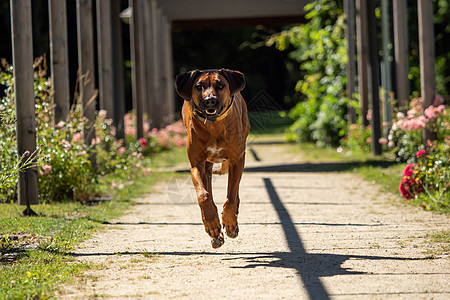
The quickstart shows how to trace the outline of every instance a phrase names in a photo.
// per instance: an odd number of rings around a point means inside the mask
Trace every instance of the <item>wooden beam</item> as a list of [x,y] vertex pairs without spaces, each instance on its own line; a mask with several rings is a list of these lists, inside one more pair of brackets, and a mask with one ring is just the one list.
[[119,139],[125,139],[124,124],[125,106],[124,83],[124,64],[122,44],[121,19],[120,20],[121,6],[121,0],[112,0],[112,26],[113,48],[113,79],[114,83],[113,86],[114,90],[113,94],[114,100],[114,114],[113,118],[116,129],[116,137]]
[[145,92],[147,96],[145,98],[145,111],[148,117],[148,123],[153,127],[153,121],[156,114],[162,113],[156,109],[154,103],[157,99],[156,91],[155,74],[155,49],[154,40],[152,4],[150,0],[143,1],[143,18],[144,22],[142,23],[143,33],[142,37],[143,41],[142,56],[146,58],[143,62],[143,66],[145,75]]
[[[32,154],[36,148],[35,108],[34,90],[32,24],[32,15],[31,0],[10,0],[11,18],[12,50],[14,73],[14,86],[17,124],[16,129],[17,146],[18,156],[21,157],[27,152]],[[31,210],[30,205],[38,203],[37,168],[31,168],[19,173],[18,192],[18,201],[19,205],[27,205],[27,211],[31,214]],[[30,156],[25,155],[25,159]]]
[[376,6],[375,1],[368,1],[367,10],[367,16],[369,31],[368,30],[369,42],[369,57],[368,72],[369,94],[369,99],[372,111],[370,123],[371,123],[371,139],[372,155],[381,155],[382,149],[379,139],[381,138],[381,126],[379,90],[380,84],[380,77],[378,53],[376,22],[375,12]]
[[131,68],[132,76],[132,90],[133,106],[136,116],[136,138],[138,139],[144,137],[143,128],[143,114],[144,110],[143,105],[143,93],[144,89],[142,85],[144,81],[142,71],[143,58],[140,52],[141,50],[141,44],[140,31],[142,30],[139,25],[140,19],[142,16],[142,6],[140,5],[142,0],[130,0],[130,5],[132,12],[130,23],[131,58],[132,64]]
[[[351,99],[355,98],[353,96],[356,91],[356,73],[355,50],[355,4],[354,0],[344,0],[344,10],[346,17],[346,23],[345,32],[347,43],[346,47],[347,49],[347,56],[346,75],[347,79],[346,86],[346,90],[347,98]],[[348,123],[352,124],[356,123],[357,119],[356,112],[353,106],[349,105],[348,108]]]
[[171,123],[174,122],[175,108],[174,84],[173,65],[172,44],[170,24],[166,16],[163,19],[163,32],[164,40],[163,38],[164,58],[164,67],[166,96],[164,100],[166,107],[167,119],[167,123]]
[[54,106],[53,126],[60,121],[66,121],[69,116],[70,106],[69,70],[68,47],[66,0],[48,0],[49,14],[49,29],[50,51],[51,78],[53,91],[52,98],[52,102]]
[[264,26],[283,26],[297,24],[303,24],[309,22],[304,17],[299,14],[295,14],[291,15],[270,17],[262,17],[240,18],[200,19],[189,19],[185,20],[177,19],[172,22],[172,26],[174,30],[211,30],[223,28],[234,28],[239,27],[263,25]]
[[114,84],[113,68],[114,64],[113,57],[112,19],[112,5],[111,1],[96,1],[97,5],[97,36],[98,58],[98,68],[99,90],[99,94],[100,108],[107,111],[106,117],[113,119],[115,113],[114,94],[113,82]]
[[367,8],[367,0],[356,0],[356,16],[357,38],[358,71],[358,85],[360,100],[361,121],[363,126],[369,125],[369,122],[367,118],[368,106],[369,101],[368,98],[368,72],[367,67],[369,58],[368,33]]
[[392,69],[393,53],[393,48],[391,36],[391,12],[390,5],[388,0],[382,0],[381,4],[382,24],[382,43],[383,55],[382,72],[383,102],[383,119],[385,126],[383,126],[384,130],[384,135],[387,139],[389,133],[392,122],[392,104],[394,92],[393,83]]
[[398,101],[398,105],[401,110],[405,112],[408,108],[409,104],[409,82],[408,75],[409,71],[408,38],[408,29],[407,18],[408,14],[407,7],[407,0],[393,0],[393,17],[394,39],[395,62],[396,82],[396,90],[397,94],[396,97]]
[[[435,53],[434,44],[433,5],[432,0],[418,0],[419,40],[420,62],[421,87],[422,105],[424,110],[433,104],[435,96],[436,83],[435,80]],[[435,140],[437,137],[435,131],[426,127],[423,132],[423,138],[425,143],[430,140]]]
[[162,41],[161,22],[162,14],[160,9],[157,7],[157,3],[155,0],[151,0],[152,8],[152,17],[153,39],[153,45],[152,45],[154,54],[153,59],[153,66],[152,79],[155,84],[153,94],[155,99],[152,101],[154,113],[152,115],[152,127],[162,128],[164,122],[164,118],[163,101],[165,101],[163,98],[162,77],[163,65],[163,58],[161,50],[162,46],[161,39]]
[[[96,116],[95,112],[96,108],[96,104],[97,92],[95,88],[95,75],[94,52],[93,21],[92,0],[77,0],[77,24],[78,46],[79,72],[79,81],[80,97],[83,108],[83,114],[87,119],[83,134],[85,143],[90,145],[95,136],[95,130],[94,126]],[[91,162],[94,162],[94,158],[91,154]]]

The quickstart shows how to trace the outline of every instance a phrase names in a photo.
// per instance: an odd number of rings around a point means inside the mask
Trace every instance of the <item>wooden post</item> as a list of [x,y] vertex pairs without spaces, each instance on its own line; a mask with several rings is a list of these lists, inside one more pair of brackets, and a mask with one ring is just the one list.
[[66,7],[66,0],[48,0],[49,14],[49,28],[51,76],[53,92],[52,97],[52,101],[54,105],[54,111],[53,126],[60,121],[66,121],[69,115],[70,107],[69,71],[68,50],[67,16]]
[[409,71],[408,42],[408,29],[407,18],[408,14],[407,9],[407,0],[393,0],[393,16],[394,38],[395,64],[396,78],[396,90],[397,94],[396,97],[398,101],[398,105],[401,110],[405,112],[408,108],[409,100],[409,82],[408,75]]
[[368,32],[369,40],[369,55],[370,59],[368,67],[369,98],[372,110],[371,123],[371,137],[372,155],[381,155],[382,149],[379,139],[381,138],[380,109],[379,96],[380,78],[378,52],[376,24],[375,9],[375,1],[368,1],[367,9],[367,18],[369,30]]
[[[346,89],[347,99],[354,99],[353,95],[356,91],[356,74],[355,51],[355,5],[354,0],[344,0],[344,10],[346,17],[346,24],[345,31],[347,42],[346,49],[347,47],[347,54],[346,77],[347,75]],[[350,104],[348,107],[348,123],[352,124],[356,123],[357,119],[356,113],[354,108]]]
[[392,104],[393,96],[392,65],[393,58],[392,55],[392,50],[390,18],[391,14],[390,11],[389,0],[382,0],[381,4],[383,9],[381,10],[382,16],[382,34],[383,54],[382,75],[383,97],[383,121],[387,125],[383,126],[384,130],[384,135],[387,139],[389,132],[392,122]]
[[[33,153],[36,148],[35,108],[34,90],[32,24],[32,15],[31,0],[10,0],[11,16],[12,47],[14,74],[14,86],[17,124],[16,128],[17,146],[18,156],[22,157],[26,152]],[[34,214],[29,205],[38,204],[37,168],[31,168],[19,173],[18,192],[18,201],[19,205],[27,205],[27,209],[24,213],[28,215]],[[25,159],[30,156],[25,155]]]
[[171,30],[171,26],[169,21],[167,17],[164,17],[163,22],[164,46],[164,70],[166,80],[165,84],[166,94],[166,98],[163,100],[166,105],[167,120],[165,121],[168,123],[174,122],[175,106],[174,87],[173,64],[172,47]]
[[143,33],[142,56],[146,58],[143,62],[144,71],[146,84],[144,85],[145,89],[146,96],[144,100],[145,104],[145,111],[148,117],[148,121],[151,126],[153,126],[156,115],[162,113],[155,109],[154,101],[158,100],[157,99],[156,91],[155,74],[155,46],[153,40],[154,31],[153,30],[153,15],[152,11],[153,9],[152,5],[151,0],[145,0],[143,4],[143,19],[145,20],[142,25]]
[[360,99],[360,106],[362,125],[365,126],[369,125],[369,122],[367,118],[368,106],[369,101],[368,98],[368,73],[367,66],[369,58],[368,45],[368,32],[367,9],[367,0],[356,0],[356,16],[357,38],[358,71],[358,84]]
[[131,42],[132,78],[132,90],[133,106],[135,111],[136,117],[136,134],[138,139],[143,137],[143,104],[142,67],[143,59],[140,54],[141,46],[140,32],[141,30],[139,24],[142,11],[140,4],[141,0],[130,0],[130,6],[132,10],[132,14],[130,20],[130,38]]
[[[418,0],[419,39],[420,61],[421,86],[422,104],[424,110],[433,104],[435,96],[435,60],[434,39],[433,16],[433,5],[432,0]],[[424,142],[435,140],[437,137],[435,131],[426,127],[423,132],[423,136]]]
[[[83,114],[88,120],[84,129],[84,139],[87,144],[90,145],[95,137],[95,130],[94,125],[95,119],[96,101],[97,93],[95,87],[95,75],[94,52],[93,23],[92,0],[77,0],[77,23],[79,70],[79,79],[80,97],[83,108]],[[91,161],[95,166],[95,157],[91,154]]]
[[98,67],[99,89],[99,94],[100,108],[106,110],[107,114],[106,113],[107,118],[113,118],[115,114],[113,81],[114,80],[113,69],[114,64],[113,57],[112,23],[112,6],[111,1],[100,1],[95,2],[97,3],[97,34],[98,56]]
[[165,18],[163,14],[162,15],[162,10],[158,8],[158,16],[157,20],[158,24],[158,38],[159,44],[157,49],[158,55],[159,69],[160,73],[158,77],[159,81],[159,91],[158,106],[161,112],[160,117],[161,127],[167,124],[169,119],[168,117],[169,113],[168,96],[168,91],[167,86],[168,82],[167,73],[167,66],[166,57],[168,53],[167,44],[166,42],[167,36],[165,25]]
[[125,139],[124,124],[125,107],[124,88],[124,70],[122,44],[122,38],[120,14],[121,12],[121,0],[112,0],[112,26],[113,48],[113,60],[114,64],[113,79],[114,83],[113,86],[114,92],[113,92],[115,112],[113,118],[116,129],[116,137],[119,139]]
[[152,126],[159,128],[163,125],[164,121],[164,114],[162,102],[163,101],[162,84],[163,57],[161,51],[162,47],[161,16],[161,10],[157,7],[157,3],[155,0],[151,0],[152,10],[152,16],[153,40],[153,44],[152,46],[154,55],[153,56],[153,66],[152,79],[154,83],[154,90],[152,94],[154,98],[152,102],[153,107],[152,122],[153,120]]

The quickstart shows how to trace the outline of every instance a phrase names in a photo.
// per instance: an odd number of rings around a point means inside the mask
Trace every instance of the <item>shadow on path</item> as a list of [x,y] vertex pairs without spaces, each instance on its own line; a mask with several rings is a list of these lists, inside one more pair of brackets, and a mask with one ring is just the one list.
[[[244,171],[245,173],[264,172],[298,172],[302,173],[319,172],[337,172],[350,171],[356,168],[365,167],[370,167],[368,166],[385,168],[394,165],[398,164],[396,162],[392,161],[368,160],[370,161],[355,161],[341,162],[319,163],[296,163],[266,164],[259,166],[251,166],[245,167]],[[174,172],[181,173],[186,173],[190,172],[190,169],[178,169]]]

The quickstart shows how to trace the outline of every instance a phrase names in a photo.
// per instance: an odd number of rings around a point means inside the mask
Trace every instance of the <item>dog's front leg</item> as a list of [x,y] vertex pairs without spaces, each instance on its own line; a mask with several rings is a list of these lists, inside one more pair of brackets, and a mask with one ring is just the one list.
[[213,201],[211,187],[212,164],[203,162],[191,168],[191,175],[194,186],[196,190],[198,202],[201,210],[202,220],[205,226],[205,230],[211,237],[212,248],[218,248],[224,244],[224,238],[221,229],[220,221],[218,215],[217,208]]

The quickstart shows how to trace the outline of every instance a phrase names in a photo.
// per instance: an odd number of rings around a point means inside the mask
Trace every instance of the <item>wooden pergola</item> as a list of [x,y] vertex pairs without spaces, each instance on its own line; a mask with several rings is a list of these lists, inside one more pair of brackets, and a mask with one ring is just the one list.
[[[380,97],[379,89],[382,88],[383,93],[383,119],[388,129],[392,118],[392,103],[395,98],[401,110],[405,111],[409,103],[409,82],[408,45],[407,0],[381,0],[382,28],[382,44],[383,54],[380,66],[378,51],[375,11],[375,1],[365,0],[344,0],[344,8],[346,16],[346,28],[348,61],[347,68],[347,96],[352,99],[355,93],[359,92],[362,124],[366,126],[370,124],[372,129],[372,153],[376,155],[381,154],[381,145],[379,141],[382,136]],[[435,71],[433,15],[433,5],[432,0],[418,0],[419,38],[421,85],[423,104],[424,109],[432,105],[435,97]],[[425,128],[424,133],[424,141],[435,139],[435,133]],[[349,112],[349,121],[354,123],[357,117],[350,107]],[[371,118],[368,118],[369,107],[371,111]],[[391,25],[393,26],[393,36],[390,31]],[[393,24],[389,23],[392,18]]]
[[[116,127],[118,139],[124,137],[124,123],[125,105],[123,81],[123,61],[121,48],[122,44],[120,28],[121,18],[130,23],[130,43],[132,63],[132,88],[133,108],[136,114],[137,138],[144,137],[143,116],[145,112],[148,116],[152,127],[160,127],[173,121],[175,112],[171,40],[171,28],[215,28],[219,26],[237,26],[263,24],[270,25],[280,25],[303,22],[305,0],[229,0],[225,2],[216,0],[129,0],[129,9],[121,13],[120,0],[76,0],[77,17],[79,93],[84,115],[88,120],[83,132],[85,141],[89,145],[95,136],[94,125],[97,103],[101,109],[105,109]],[[36,149],[36,137],[34,104],[31,0],[10,0],[13,50],[14,84],[16,103],[18,155],[22,156],[25,151]],[[67,30],[68,26],[66,0],[49,0],[50,55],[54,110],[54,124],[67,120],[70,108],[68,43]],[[27,212],[31,213],[30,204],[38,204],[37,177],[37,169],[30,169],[19,175],[19,204],[28,206]],[[96,38],[98,49],[98,65],[95,61],[94,44]],[[98,70],[98,89],[97,91],[94,73]],[[94,24],[93,11],[94,3],[97,13]],[[95,153],[90,158],[95,164]],[[98,35],[94,36],[94,27]]]
[[[119,139],[124,136],[124,123],[125,104],[123,88],[123,61],[121,49],[120,17],[129,21],[132,64],[132,89],[133,105],[137,118],[137,138],[143,137],[143,114],[147,113],[153,127],[161,127],[174,119],[174,98],[171,35],[172,28],[215,28],[221,26],[237,26],[261,24],[278,25],[303,22],[305,0],[129,0],[129,9],[121,14],[120,0],[96,1],[97,23],[93,24],[93,0],[77,0],[77,21],[79,69],[79,88],[84,114],[88,121],[84,133],[85,142],[89,144],[95,136],[93,125],[97,101],[113,120]],[[391,101],[394,96],[403,108],[407,106],[409,96],[407,34],[407,0],[394,0],[392,9],[394,36],[390,37],[390,12],[388,0],[382,0],[383,32],[383,42],[384,56],[381,70],[378,58],[378,48],[376,36],[374,0],[345,0],[348,46],[347,91],[349,99],[359,90],[362,124],[368,125],[367,113],[370,107],[372,111],[372,150],[374,154],[381,154],[381,125],[379,87],[383,86],[385,122],[391,120]],[[11,12],[15,98],[16,102],[18,155],[22,156],[27,150],[31,152],[36,148],[36,139],[33,78],[31,0],[10,0]],[[68,54],[66,0],[49,0],[49,9],[51,74],[52,78],[55,123],[68,118],[70,104],[68,66]],[[421,83],[424,108],[432,105],[435,96],[434,43],[432,0],[418,0]],[[30,169],[19,175],[19,205],[38,204],[37,173],[35,169]],[[94,25],[97,29],[98,65],[94,61]],[[349,121],[355,122],[357,115],[349,108]],[[424,140],[433,139],[433,133],[425,129]],[[97,68],[99,76],[99,88],[97,92],[94,73]],[[391,74],[393,63],[397,72],[394,86]],[[390,46],[392,39],[395,51],[393,55]],[[95,163],[95,154],[91,158]]]

